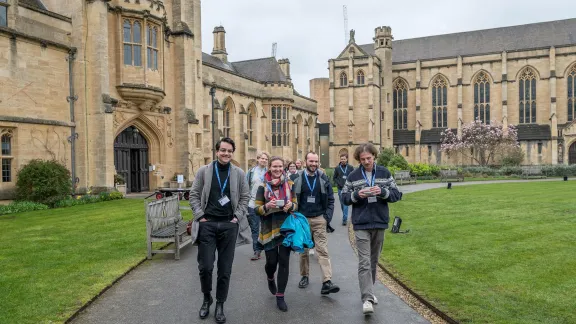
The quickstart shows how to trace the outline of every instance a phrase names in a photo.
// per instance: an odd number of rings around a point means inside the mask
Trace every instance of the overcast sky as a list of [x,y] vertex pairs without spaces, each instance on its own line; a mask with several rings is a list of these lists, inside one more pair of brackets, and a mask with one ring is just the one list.
[[328,59],[336,57],[345,47],[345,34],[343,14],[343,5],[347,5],[348,17],[348,29],[355,29],[356,44],[371,44],[375,26],[390,25],[395,40],[498,27],[572,18],[576,18],[576,0],[466,0],[411,0],[397,1],[357,0],[345,2],[338,0],[202,0],[202,30],[203,52],[210,53],[213,47],[213,28],[218,25],[225,26],[228,57],[231,62],[271,56],[272,43],[277,42],[277,59],[289,57],[291,64],[291,76],[296,88],[301,94],[309,95],[309,80],[318,77],[328,77]]

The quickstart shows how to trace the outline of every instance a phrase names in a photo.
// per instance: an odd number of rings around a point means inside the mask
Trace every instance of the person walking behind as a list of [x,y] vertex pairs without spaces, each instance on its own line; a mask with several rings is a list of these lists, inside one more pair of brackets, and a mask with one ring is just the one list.
[[240,242],[245,243],[249,242],[248,226],[246,218],[246,211],[249,198],[249,192],[244,172],[230,163],[235,149],[235,142],[229,138],[224,138],[216,143],[216,151],[217,161],[202,167],[198,170],[190,194],[190,204],[197,223],[197,232],[193,231],[193,241],[198,242],[198,254],[197,258],[202,292],[204,296],[204,300],[199,312],[199,317],[204,320],[209,314],[209,309],[214,300],[211,295],[212,287],[212,276],[215,259],[215,252],[218,251],[218,263],[215,316],[216,323],[226,323],[223,305],[227,298],[236,244]]
[[[278,157],[271,157],[269,163],[269,171],[266,172],[263,183],[258,189],[255,202],[256,208],[256,213],[261,216],[261,227],[259,237],[259,242],[264,248],[266,259],[265,270],[267,277],[268,288],[272,294],[276,296],[277,306],[280,310],[286,312],[288,308],[284,298],[285,289],[287,285],[289,273],[289,262],[291,248],[283,246],[282,244],[285,237],[280,233],[280,229],[286,218],[290,216],[290,212],[295,211],[297,205],[295,196],[292,190],[293,182],[287,177],[283,170],[284,166],[284,162],[282,158]],[[275,280],[275,273],[278,268],[278,275]]]
[[382,166],[377,166],[374,161],[379,152],[373,144],[369,143],[358,146],[354,153],[354,157],[361,165],[348,176],[341,194],[344,204],[353,206],[351,216],[359,260],[358,269],[358,275],[364,314],[368,315],[374,313],[373,304],[379,303],[373,292],[373,286],[376,280],[377,266],[384,240],[384,232],[389,222],[389,209],[388,204],[401,200],[402,194],[398,189],[394,180],[389,170]]
[[340,155],[340,164],[335,169],[333,176],[333,182],[337,185],[338,191],[338,195],[343,215],[342,220],[342,225],[345,226],[347,225],[348,213],[349,213],[348,206],[344,204],[341,196],[341,192],[345,184],[346,180],[348,176],[355,168],[348,164],[348,153],[344,153]]
[[287,176],[293,181],[299,176],[298,171],[295,162],[290,162],[288,163],[287,172]]
[[302,160],[298,159],[295,162],[296,166],[298,171],[302,170],[303,164]]
[[[327,245],[327,229],[333,216],[334,206],[334,199],[333,190],[328,177],[318,169],[318,155],[313,152],[309,152],[306,156],[306,170],[295,180],[294,189],[297,199],[300,213],[307,217],[315,246],[322,275],[322,283],[321,294],[337,293],[340,289],[338,286],[332,283],[332,270]],[[304,288],[308,286],[309,282],[309,255],[308,250],[301,254],[300,261],[300,272],[302,277],[299,283],[299,288]]]
[[269,154],[266,152],[260,152],[257,156],[257,165],[251,169],[247,174],[247,181],[249,186],[250,198],[248,205],[248,219],[250,226],[252,235],[253,251],[254,253],[250,260],[257,260],[261,258],[262,247],[258,242],[258,238],[260,227],[260,216],[255,214],[255,202],[257,191],[263,181],[264,175],[266,173],[269,159]]

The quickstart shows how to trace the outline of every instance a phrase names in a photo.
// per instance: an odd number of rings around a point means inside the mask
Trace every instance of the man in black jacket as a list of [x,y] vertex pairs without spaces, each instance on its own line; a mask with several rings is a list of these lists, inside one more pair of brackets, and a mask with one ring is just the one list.
[[348,163],[348,154],[343,152],[340,156],[340,163],[335,169],[333,176],[333,180],[336,184],[338,189],[338,196],[340,200],[340,203],[343,215],[342,220],[342,225],[345,226],[347,225],[347,221],[349,209],[347,205],[344,204],[341,196],[341,192],[346,182],[348,175],[355,169],[350,165]]
[[341,195],[345,205],[353,205],[352,214],[352,220],[359,260],[358,273],[364,315],[368,315],[374,313],[373,304],[379,303],[373,292],[373,288],[376,278],[378,260],[382,249],[384,238],[384,230],[388,228],[389,218],[389,211],[388,204],[401,200],[402,194],[398,189],[394,180],[389,170],[382,166],[376,166],[374,160],[379,152],[373,144],[369,143],[360,145],[354,152],[354,158],[362,164],[348,176]]
[[[327,233],[331,230],[330,223],[333,215],[334,207],[334,197],[332,188],[328,177],[322,171],[318,170],[319,160],[317,153],[311,152],[306,155],[306,168],[294,182],[294,191],[298,201],[298,211],[307,217],[322,273],[322,283],[321,294],[337,293],[341,289],[332,282],[332,270],[327,245]],[[301,254],[300,261],[300,270],[302,277],[298,287],[302,288],[307,287],[309,282],[309,257],[308,248]]]

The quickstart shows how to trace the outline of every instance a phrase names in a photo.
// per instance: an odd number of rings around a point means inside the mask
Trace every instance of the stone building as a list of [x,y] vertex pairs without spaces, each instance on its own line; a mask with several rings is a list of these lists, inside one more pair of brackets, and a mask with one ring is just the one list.
[[339,153],[351,152],[358,143],[370,141],[381,147],[395,147],[408,161],[437,164],[473,164],[456,157],[449,158],[440,152],[441,131],[449,127],[460,133],[462,125],[478,118],[485,122],[496,121],[505,125],[516,125],[521,146],[526,154],[524,164],[576,164],[576,39],[576,19],[547,22],[394,41],[391,27],[377,27],[371,44],[357,45],[352,30],[349,45],[335,58],[329,60],[329,83],[324,82],[324,91],[329,91],[328,106],[318,98],[318,116],[324,116],[328,107],[330,116],[330,165],[337,165]]
[[215,114],[216,136],[230,135],[239,144],[234,162],[245,168],[260,148],[291,158],[315,148],[316,102],[297,93],[290,80],[290,62],[286,59],[277,61],[273,58],[231,63],[227,59],[223,27],[215,28],[216,43],[212,56],[202,53],[200,0],[0,0],[0,125],[2,178],[0,182],[0,199],[9,198],[15,185],[17,170],[28,161],[35,158],[59,160],[70,169],[78,191],[84,191],[90,188],[111,188],[114,184],[116,172],[126,178],[128,191],[147,191],[164,186],[178,173],[190,180],[197,168],[212,159],[212,125],[210,88],[215,88]]

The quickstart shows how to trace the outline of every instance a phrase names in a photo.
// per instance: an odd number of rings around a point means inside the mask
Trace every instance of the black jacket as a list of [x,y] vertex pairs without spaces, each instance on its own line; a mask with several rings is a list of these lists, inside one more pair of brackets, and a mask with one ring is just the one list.
[[344,173],[341,168],[341,164],[337,164],[339,165],[335,167],[333,176],[333,180],[336,185],[338,189],[342,189],[344,186],[346,181],[345,176],[347,178],[354,169],[354,167],[348,164],[347,164],[345,169],[344,167]]
[[377,166],[373,172],[376,172],[375,185],[380,187],[382,191],[381,195],[377,197],[377,202],[373,203],[369,203],[367,198],[360,198],[359,191],[368,185],[362,174],[363,166],[356,169],[347,177],[346,182],[341,194],[344,204],[353,206],[351,218],[354,230],[379,229],[384,229],[388,228],[389,218],[389,212],[388,203],[392,203],[401,200],[402,194],[398,189],[394,180],[389,170],[382,166]]
[[[318,169],[320,175],[321,195],[322,206],[325,211],[324,217],[325,217],[327,224],[327,232],[331,233],[335,230],[329,225],[333,216],[334,208],[334,195],[331,183],[327,175]],[[298,206],[301,202],[301,196],[303,182],[303,178],[302,174],[307,171],[303,170],[303,171],[298,172],[298,176],[294,181],[294,186],[293,190],[298,200]]]

